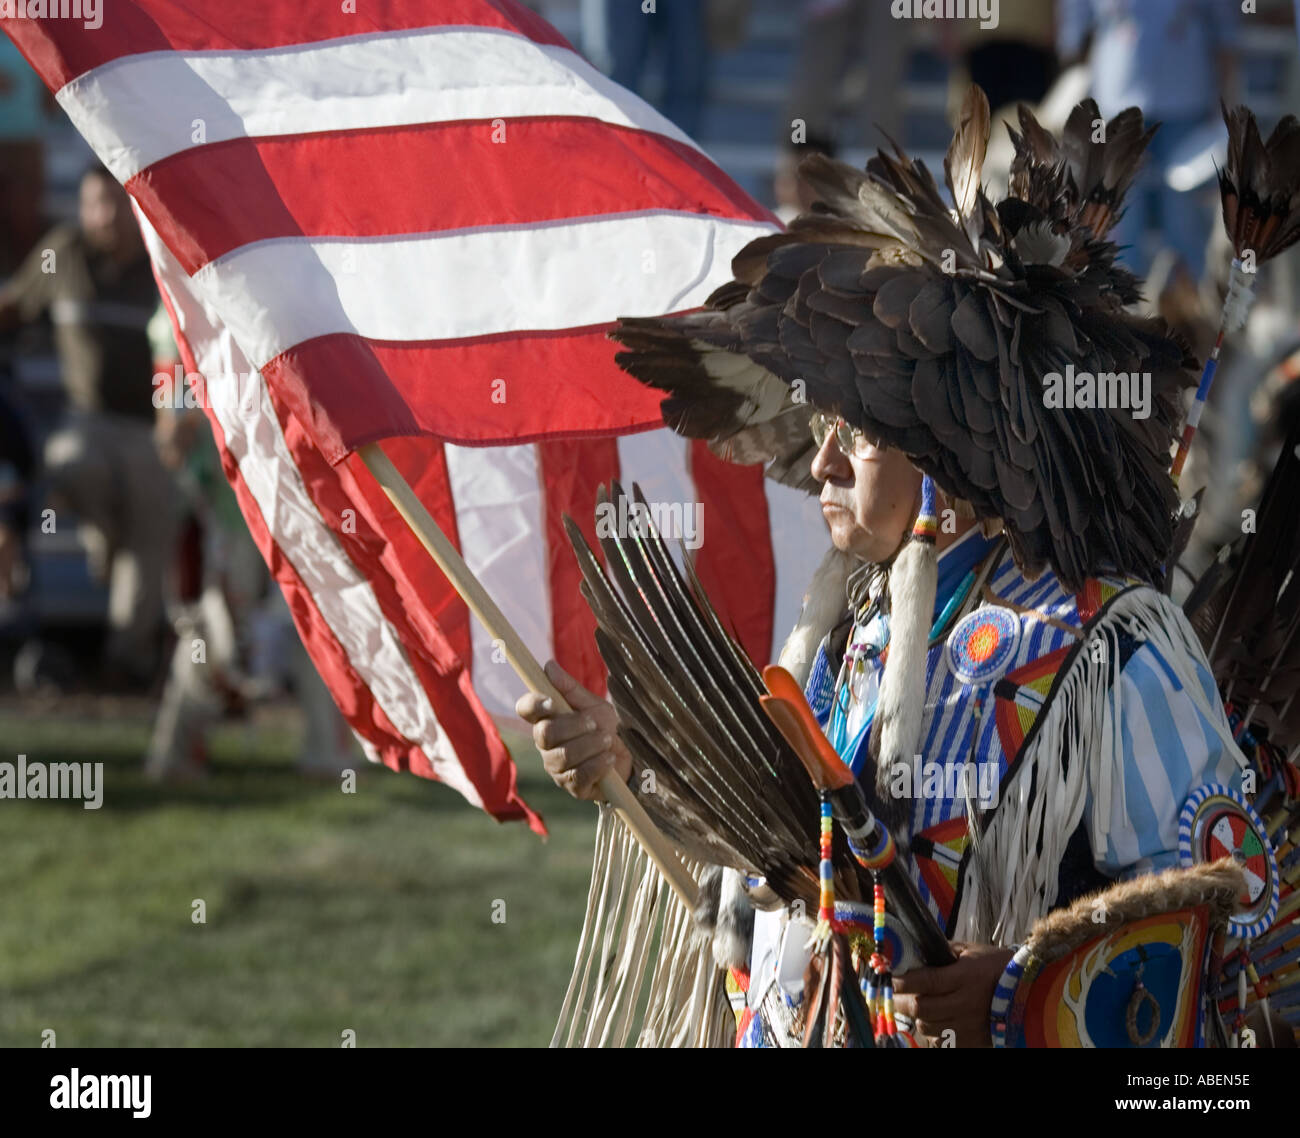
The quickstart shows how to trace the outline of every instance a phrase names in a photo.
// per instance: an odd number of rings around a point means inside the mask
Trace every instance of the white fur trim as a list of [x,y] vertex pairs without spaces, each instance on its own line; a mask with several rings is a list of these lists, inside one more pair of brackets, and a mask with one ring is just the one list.
[[896,764],[906,763],[910,768],[918,755],[925,701],[926,665],[937,586],[937,554],[933,543],[913,539],[903,547],[890,571],[889,653],[881,676],[879,694],[872,730],[873,740],[878,740],[876,767],[876,791],[882,801],[888,801]]
[[720,968],[748,968],[753,939],[755,910],[746,891],[743,875],[734,869],[724,868],[722,876],[716,923],[712,941],[713,957]]
[[847,610],[846,586],[849,575],[859,562],[852,556],[832,547],[823,558],[806,592],[798,621],[786,640],[778,659],[778,664],[790,672],[801,686],[807,682],[819,645]]

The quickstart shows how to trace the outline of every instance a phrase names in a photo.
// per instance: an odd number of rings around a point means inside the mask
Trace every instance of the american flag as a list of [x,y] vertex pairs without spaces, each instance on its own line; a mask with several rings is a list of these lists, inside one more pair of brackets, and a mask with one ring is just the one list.
[[733,254],[776,223],[664,117],[592,68],[551,26],[511,0],[383,0],[305,5],[289,0],[106,0],[98,21],[43,17],[0,21],[103,162],[130,192],[187,370],[201,375],[205,407],[248,526],[288,602],[307,650],[370,758],[445,783],[497,818],[542,822],[517,794],[515,770],[490,713],[511,711],[520,684],[352,451],[377,439],[540,660],[553,655],[592,689],[604,690],[592,627],[560,520],[567,512],[590,530],[598,482],[638,480],[651,501],[702,504],[704,542],[694,556],[703,581],[754,659],[765,663],[823,549],[815,504],[662,429],[657,396],[618,371],[605,334],[617,315],[653,315],[695,307],[728,275]]

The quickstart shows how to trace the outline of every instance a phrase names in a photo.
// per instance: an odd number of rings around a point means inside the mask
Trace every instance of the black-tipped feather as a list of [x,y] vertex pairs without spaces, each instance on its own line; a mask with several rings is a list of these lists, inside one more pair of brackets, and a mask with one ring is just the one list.
[[1229,137],[1227,165],[1218,173],[1224,225],[1237,257],[1252,253],[1257,266],[1300,240],[1300,123],[1294,115],[1285,115],[1266,141],[1262,140],[1254,114],[1244,105],[1229,111],[1224,105],[1223,114]]
[[[684,577],[651,522],[639,489],[631,498],[614,483],[614,516],[640,519],[627,534],[598,531],[605,560],[603,569],[572,519],[564,521],[583,576],[582,591],[598,621],[597,646],[609,670],[609,694],[620,714],[620,732],[634,758],[634,781],[652,771],[655,791],[639,795],[652,817],[688,853],[703,860],[762,875],[782,900],[817,904],[817,797],[798,758],[760,709],[761,678],[723,627],[688,563]],[[833,852],[838,886],[846,897],[861,898],[865,879],[838,834]],[[602,488],[601,505],[612,501]]]

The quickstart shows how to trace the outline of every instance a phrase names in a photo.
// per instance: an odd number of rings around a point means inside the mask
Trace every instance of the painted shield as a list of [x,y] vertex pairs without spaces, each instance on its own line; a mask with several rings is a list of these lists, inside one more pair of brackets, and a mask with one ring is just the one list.
[[1276,857],[1264,824],[1239,790],[1221,784],[1205,784],[1190,795],[1181,812],[1179,823],[1179,858],[1183,866],[1211,863],[1230,856],[1242,867],[1246,887],[1228,924],[1229,935],[1244,938],[1254,937],[1268,929],[1275,918],[1279,904],[1280,878]]

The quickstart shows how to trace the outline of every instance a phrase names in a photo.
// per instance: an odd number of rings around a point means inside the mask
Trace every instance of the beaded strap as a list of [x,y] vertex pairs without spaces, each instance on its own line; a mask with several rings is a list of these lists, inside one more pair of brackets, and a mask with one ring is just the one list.
[[822,791],[820,795],[820,860],[819,864],[820,892],[818,922],[820,926],[823,922],[831,929],[835,929],[835,903],[832,862],[832,834],[833,830],[832,807],[829,791]]
[[936,490],[932,479],[927,475],[923,477],[921,492],[922,502],[912,531],[913,539],[934,544],[937,536]]
[[[873,900],[870,929],[872,950],[863,993],[877,1046],[902,1046],[895,1018],[893,979],[887,954],[885,892],[877,870],[890,863],[895,855],[893,839],[884,827],[865,816],[847,820],[851,849],[858,862],[873,871]],[[820,816],[819,853],[819,913],[813,943],[819,951],[833,934],[864,934],[866,921],[860,907],[849,903],[837,905],[834,890],[832,858],[833,812],[831,791],[824,788],[819,791]]]
[[990,1009],[990,1029],[993,1047],[1005,1048],[1010,1025],[1017,1018],[1012,1011],[1022,1009],[1024,992],[1028,990],[1028,984],[1021,985],[1026,972],[1030,967],[1033,958],[1028,946],[1021,944],[1007,965],[994,991]]

